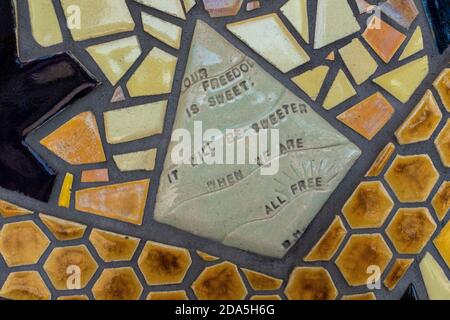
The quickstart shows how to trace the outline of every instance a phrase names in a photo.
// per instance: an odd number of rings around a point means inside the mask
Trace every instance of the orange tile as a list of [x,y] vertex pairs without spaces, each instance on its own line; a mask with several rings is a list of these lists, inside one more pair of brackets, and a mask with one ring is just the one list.
[[27,209],[18,206],[9,202],[2,200],[0,200],[0,214],[3,218],[7,218],[25,215],[32,214],[33,212]]
[[109,171],[106,167],[105,169],[101,169],[87,170],[83,171],[81,177],[81,182],[84,183],[106,182],[109,182]]
[[369,170],[366,174],[366,177],[375,177],[379,176],[392,156],[396,149],[394,143],[390,143],[385,146],[385,147],[379,154]]

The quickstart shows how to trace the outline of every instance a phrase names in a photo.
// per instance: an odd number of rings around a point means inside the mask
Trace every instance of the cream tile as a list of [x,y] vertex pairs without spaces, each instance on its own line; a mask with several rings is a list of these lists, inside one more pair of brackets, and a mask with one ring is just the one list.
[[28,2],[30,17],[30,21],[32,30],[32,34],[37,43],[43,47],[49,47],[63,42],[63,38],[52,0],[34,0]]
[[191,11],[196,4],[196,0],[183,0],[184,5],[186,12],[187,13]]
[[168,14],[182,19],[185,20],[186,18],[182,5],[180,1],[181,0],[134,0],[137,2],[147,6]]
[[286,17],[305,41],[307,43],[309,43],[309,26],[308,11],[307,4],[308,4],[307,0],[289,0],[285,5],[281,7],[281,11]]
[[450,282],[445,274],[443,270],[434,258],[430,253],[426,253],[425,256],[420,263],[420,268],[422,275],[428,294],[429,300],[450,300]]
[[145,31],[154,37],[172,47],[176,49],[180,48],[181,37],[182,33],[182,28],[169,22],[163,20],[144,12],[142,14],[142,20]]
[[157,149],[151,149],[149,150],[117,155],[114,155],[113,158],[117,166],[121,172],[135,171],[142,170],[147,171],[151,171],[154,169],[157,152]]

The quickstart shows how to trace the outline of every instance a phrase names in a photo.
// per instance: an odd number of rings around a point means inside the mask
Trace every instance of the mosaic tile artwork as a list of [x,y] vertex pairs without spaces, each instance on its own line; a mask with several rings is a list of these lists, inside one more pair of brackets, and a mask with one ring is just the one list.
[[[274,0],[0,0],[0,107],[2,126],[0,140],[0,299],[25,300],[350,300],[450,300],[450,51],[450,6],[446,0]],[[254,155],[246,145],[249,163],[222,164],[212,161],[222,149],[235,155],[234,144],[275,129],[278,135],[270,138],[271,149]],[[200,134],[200,142],[194,140],[187,153],[177,144],[182,139]],[[277,164],[275,173],[264,174]],[[174,154],[185,162],[175,161]]]

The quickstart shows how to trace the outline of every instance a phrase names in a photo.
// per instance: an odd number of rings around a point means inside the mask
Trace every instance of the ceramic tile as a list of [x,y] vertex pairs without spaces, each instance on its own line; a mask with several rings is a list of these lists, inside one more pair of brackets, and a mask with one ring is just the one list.
[[317,10],[315,36],[314,49],[319,49],[346,37],[359,31],[360,31],[360,27],[349,5],[348,1],[344,0],[336,0],[332,1],[324,0],[318,0],[317,5]]
[[136,61],[140,56],[142,52],[137,36],[133,36],[95,45],[87,48],[86,49],[113,86],[117,84],[120,80]]
[[280,296],[276,295],[255,295],[251,297],[250,300],[257,301],[273,301],[282,300]]
[[104,113],[106,137],[108,143],[113,144],[128,142],[148,137],[162,133],[167,105],[167,100],[158,102],[109,111]]
[[85,245],[79,245],[77,246],[73,246],[57,248],[53,249],[46,261],[43,267],[55,289],[63,291],[72,289],[69,286],[70,282],[69,279],[73,273],[68,272],[69,268],[76,265],[79,269],[80,280],[79,284],[81,289],[86,287],[98,268],[98,266],[91,254],[88,250]]
[[285,290],[285,294],[289,300],[335,300],[338,294],[336,287],[328,271],[322,267],[299,267],[294,270],[290,276],[289,281]]
[[157,300],[170,301],[174,301],[189,300],[189,299],[185,291],[166,291],[164,292],[152,292],[148,294],[147,299],[148,300]]
[[3,218],[9,218],[26,215],[33,214],[33,212],[29,210],[16,205],[12,203],[8,202],[4,200],[0,200],[0,216]]
[[347,231],[344,226],[340,217],[336,216],[332,223],[324,233],[320,239],[303,260],[306,262],[323,261],[330,261],[339,248],[343,241],[347,233]]
[[367,284],[367,271],[369,266],[377,265],[380,269],[381,273],[384,271],[392,258],[392,253],[381,234],[361,234],[359,235],[352,235],[336,260],[336,264],[347,282],[351,286],[361,286]]
[[179,18],[185,20],[186,18],[182,5],[180,1],[181,0],[163,0],[165,1],[157,0],[135,0],[135,1],[144,5],[155,9],[165,13]]
[[286,16],[286,17],[305,41],[307,43],[309,43],[309,23],[308,10],[307,6],[308,2],[307,0],[290,0],[280,8],[282,14]]
[[128,91],[131,97],[135,97],[166,94],[171,92],[175,70],[177,62],[177,58],[166,52],[160,49],[155,47],[149,53],[142,63],[131,77],[127,84]]
[[212,262],[220,260],[220,258],[216,257],[204,252],[197,250],[196,252],[197,254],[203,261],[208,262]]
[[427,252],[424,257],[420,263],[420,268],[421,272],[425,285],[430,300],[450,300],[450,282],[446,275],[444,271],[437,262],[431,254]]
[[356,91],[350,82],[348,78],[342,70],[339,71],[324,101],[323,106],[326,110],[330,110],[334,108],[347,100],[352,97],[356,95]]
[[94,285],[92,289],[93,296],[97,300],[112,300],[116,301],[123,300],[138,300],[142,294],[143,288],[133,269],[130,267],[125,267],[121,268],[112,268],[104,269],[99,278]]
[[350,226],[354,229],[380,228],[384,223],[394,206],[394,202],[391,198],[381,182],[377,181],[371,182],[361,182],[352,195],[345,204],[342,211]]
[[326,57],[325,59],[328,61],[335,61],[335,52],[333,51],[331,51]]
[[305,50],[300,46],[281,20],[276,14],[269,14],[233,23],[227,24],[227,29],[264,58],[280,70],[285,73],[310,61],[309,57]]
[[414,261],[414,259],[396,259],[391,269],[387,275],[383,283],[390,291],[394,290],[397,285],[402,279],[405,275]]
[[404,203],[422,202],[426,201],[434,186],[439,178],[439,174],[429,156],[425,154],[421,155],[405,156],[398,155],[394,160],[385,175],[385,178],[399,200]]
[[126,99],[123,89],[121,86],[118,86],[115,90],[112,97],[110,101],[111,103],[115,103],[125,101]]
[[190,12],[196,5],[197,4],[197,0],[183,0],[184,7],[186,11],[186,13]]
[[21,272],[14,272],[9,274],[7,278],[0,291],[0,296],[7,299],[16,300],[51,300],[51,294],[38,272],[34,271],[23,271]]
[[238,14],[244,0],[203,0],[204,7],[211,17],[215,18],[220,17],[234,16]]
[[246,4],[246,11],[253,11],[261,8],[261,4],[260,1],[251,1]]
[[89,213],[138,225],[142,224],[144,212],[146,204],[148,191],[150,184],[150,180],[136,181],[81,190],[76,192],[76,210]]
[[[247,162],[231,166],[210,166],[204,163],[195,165],[196,159],[190,160],[194,165],[176,165],[171,157],[166,157],[158,192],[154,216],[155,220],[206,238],[213,239],[229,246],[271,257],[283,257],[294,244],[311,220],[360,154],[357,148],[330,126],[307,105],[264,71],[259,65],[232,46],[206,24],[198,22],[193,41],[175,122],[174,129],[186,129],[192,134],[194,130],[194,121],[202,121],[203,130],[214,128],[224,131],[228,128],[251,127],[255,130],[279,128],[282,150],[287,156],[281,158],[279,169],[274,175],[267,176],[261,173],[259,164]],[[190,76],[199,70],[206,81],[193,83]],[[221,94],[233,94],[232,98],[220,104],[217,98]],[[185,107],[195,104],[199,107],[195,113],[187,112]],[[228,79],[225,88],[216,82],[219,77]],[[177,169],[177,179],[171,179],[172,170]],[[169,155],[177,144],[173,142],[169,146]],[[293,138],[301,138],[289,147]],[[216,103],[215,108],[210,106],[212,102]],[[316,165],[322,162],[323,166]]]
[[429,68],[428,56],[424,56],[424,57],[417,59],[394,70],[386,73],[374,79],[373,81],[403,103],[408,102],[411,97],[428,74]]
[[444,127],[439,134],[435,141],[435,145],[437,149],[440,156],[441,160],[445,167],[450,167],[450,119],[447,119],[447,121]]
[[74,22],[72,6],[77,6],[82,14],[82,21],[79,28],[75,27],[70,29],[72,36],[75,41],[80,41],[134,30],[135,25],[125,0],[117,0],[113,1],[107,0],[98,0],[94,1],[88,0],[61,0],[61,2],[66,18],[70,22]]
[[442,229],[439,234],[433,241],[433,242],[439,253],[449,268],[450,266],[450,249],[449,245],[450,241],[450,222],[447,222],[447,223]]
[[420,300],[417,293],[416,289],[413,283],[411,283],[400,299],[400,300],[413,301]]
[[163,285],[178,284],[182,283],[192,263],[192,261],[188,250],[183,248],[176,247],[154,242],[148,241],[145,246],[138,260],[138,265],[145,278],[148,285]]
[[139,244],[140,240],[131,236],[118,234],[94,228],[91,233],[89,237],[89,241],[91,242],[101,259],[106,262],[127,261],[131,260]]
[[424,141],[428,141],[438,126],[442,118],[442,113],[431,91],[427,90],[426,94],[412,111],[395,133],[398,143],[404,145]]
[[395,110],[385,97],[381,93],[377,92],[341,114],[336,118],[370,141],[378,134],[390,120],[394,114]]
[[118,155],[114,155],[113,158],[117,166],[121,172],[135,171],[142,170],[147,171],[151,171],[155,168],[155,164],[157,152],[157,149],[150,149],[150,150]]
[[449,211],[450,207],[450,182],[448,181],[444,181],[439,188],[432,200],[432,205],[438,217],[439,221],[441,221],[445,218]]
[[28,1],[29,12],[30,16],[30,22],[33,36],[36,42],[43,47],[49,47],[63,42],[63,39],[57,16],[53,5],[52,0],[34,0],[32,1]]
[[370,292],[366,293],[349,295],[344,295],[342,298],[342,300],[356,300],[360,301],[369,300],[377,300],[375,295],[373,292]]
[[369,25],[362,35],[365,40],[372,48],[375,52],[385,63],[389,63],[400,47],[405,40],[406,36],[384,21],[377,17],[373,17],[369,24]]
[[314,101],[316,101],[330,68],[327,66],[318,66],[318,67],[292,78],[292,81],[310,97]]
[[447,111],[450,112],[450,68],[445,68],[440,74],[433,84],[433,85],[436,89],[438,92],[442,102]]
[[144,12],[141,15],[144,29],[147,33],[159,40],[172,47],[176,49],[180,49],[181,38],[182,32],[182,28],[176,25],[156,17]]
[[39,227],[33,221],[23,221],[4,225],[0,231],[0,252],[9,268],[13,267],[36,264],[39,260],[51,242],[48,239]]
[[81,182],[84,183],[108,182],[109,182],[109,171],[106,167],[105,169],[101,169],[83,170],[81,176]]
[[355,0],[356,4],[357,4],[358,10],[360,14],[363,14],[369,11],[370,11],[373,6],[373,5],[364,0]]
[[252,289],[256,291],[275,291],[279,289],[283,283],[283,281],[267,275],[254,271],[246,269],[242,269]]
[[58,206],[66,208],[70,208],[71,200],[72,189],[74,177],[71,173],[66,173],[61,188],[58,200]]
[[378,65],[376,61],[372,57],[368,51],[364,47],[359,39],[355,38],[351,43],[338,50],[347,68],[350,72],[357,85],[360,85],[366,81],[371,76],[377,71]]
[[419,12],[413,0],[388,0],[378,5],[382,12],[395,21],[400,25],[405,28],[409,29],[411,25],[419,14]]
[[85,301],[90,299],[85,295],[73,295],[71,296],[61,296],[57,298],[57,300],[68,301]]
[[397,251],[401,254],[417,254],[421,252],[430,239],[436,228],[436,224],[427,208],[403,208],[398,210],[393,219],[386,229],[386,233],[392,242]]
[[39,217],[43,223],[54,236],[57,240],[62,241],[68,241],[82,238],[84,234],[86,229],[86,225],[84,225],[55,217],[40,213]]
[[233,264],[229,262],[224,262],[220,264],[205,268],[192,285],[192,289],[199,300],[243,300],[247,295],[247,290],[240,275],[237,267]]
[[388,143],[379,154],[368,171],[365,176],[368,177],[378,177],[382,172],[394,153],[396,149],[395,145],[392,143]]
[[402,53],[399,59],[401,61],[423,50],[424,48],[422,30],[420,26],[418,26],[412,36]]
[[44,138],[39,142],[44,146],[51,151],[57,156],[72,165],[79,165],[105,162],[106,159],[95,116],[92,112],[83,112],[73,118]]

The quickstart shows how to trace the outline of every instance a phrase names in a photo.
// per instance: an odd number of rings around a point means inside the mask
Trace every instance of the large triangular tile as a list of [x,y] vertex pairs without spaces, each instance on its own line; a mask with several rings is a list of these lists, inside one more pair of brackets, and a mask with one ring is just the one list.
[[308,0],[289,0],[286,4],[281,7],[281,11],[302,37],[306,43],[309,43],[309,26],[308,9],[307,4],[308,6]]
[[445,273],[441,267],[430,253],[426,253],[424,257],[420,263],[420,268],[421,272],[428,294],[430,300],[450,300],[450,282]]

